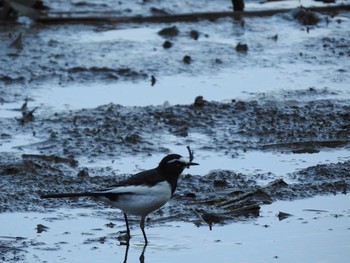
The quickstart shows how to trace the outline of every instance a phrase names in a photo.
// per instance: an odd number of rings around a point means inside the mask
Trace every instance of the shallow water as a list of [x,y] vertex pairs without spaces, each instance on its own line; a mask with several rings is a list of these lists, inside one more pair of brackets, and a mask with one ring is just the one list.
[[[350,156],[350,152],[348,148],[338,149],[324,150],[315,154],[297,154],[273,152],[252,151],[242,152],[238,156],[234,157],[211,152],[200,151],[196,153],[196,161],[200,162],[200,166],[191,168],[188,172],[194,174],[207,174],[212,170],[217,169],[230,170],[248,175],[260,174],[266,174],[271,173],[268,180],[281,178],[290,183],[289,174],[308,167],[320,164],[335,163],[349,160]],[[136,157],[123,157],[116,160],[101,160],[97,162],[84,162],[84,159],[80,160],[82,165],[88,167],[110,167],[122,174],[127,173],[140,171],[140,169],[150,169],[154,167],[149,164],[155,164],[162,158],[162,154],[155,154],[151,156],[135,158]],[[171,151],[185,154],[183,147],[168,147]],[[266,180],[261,183],[266,185]]]
[[[198,77],[192,76],[178,76],[160,77],[157,83],[154,87],[149,87],[148,82],[138,83],[106,84],[96,83],[80,85],[76,84],[65,87],[59,86],[52,86],[48,89],[45,87],[38,87],[35,91],[36,95],[29,95],[35,99],[35,104],[44,107],[48,106],[54,111],[58,111],[71,109],[92,108],[105,104],[114,103],[126,106],[135,106],[162,105],[167,102],[171,105],[180,104],[188,104],[193,103],[195,97],[199,95],[203,96],[207,101],[229,101],[233,99],[249,99],[264,92],[268,96],[276,95],[278,98],[278,92],[282,92],[288,90],[305,90],[305,88],[312,87],[317,83],[322,82],[320,89],[328,87],[329,93],[335,93],[327,96],[322,96],[323,99],[329,98],[342,99],[350,98],[350,92],[346,82],[335,83],[334,81],[329,79],[320,81],[318,74],[313,73],[309,73],[299,67],[288,66],[288,74],[286,69],[264,69],[259,68],[251,69],[244,69],[230,72],[227,70],[218,74]],[[317,72],[317,67],[313,69]]]
[[[292,202],[280,201],[268,206],[262,206],[261,216],[255,220],[247,220],[223,226],[215,225],[211,232],[205,224],[199,227],[191,223],[173,222],[159,224],[154,223],[146,229],[150,242],[145,252],[145,262],[164,262],[165,257],[167,262],[232,262],[270,262],[274,260],[285,262],[347,262],[350,255],[350,198],[346,194],[330,197],[318,197]],[[117,231],[123,230],[123,222],[113,221],[104,214],[100,216],[98,211],[79,209],[69,210],[61,209],[57,211],[44,214],[30,213],[0,214],[0,220],[2,227],[0,233],[0,239],[7,240],[4,236],[15,237],[25,237],[23,246],[20,241],[17,246],[25,250],[26,259],[22,262],[85,262],[104,261],[123,262],[126,246],[118,246]],[[143,248],[143,238],[141,232],[137,226],[137,222],[133,222],[131,245],[128,252],[128,262],[137,262]],[[47,231],[38,234],[35,229],[37,224],[42,224],[48,227]],[[279,221],[277,215],[280,211],[291,214],[286,220]],[[105,225],[111,222],[117,225],[111,229]]]

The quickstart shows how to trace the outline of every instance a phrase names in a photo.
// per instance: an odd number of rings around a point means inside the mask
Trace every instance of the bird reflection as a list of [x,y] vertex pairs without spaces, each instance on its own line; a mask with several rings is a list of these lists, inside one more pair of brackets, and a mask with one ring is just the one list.
[[[124,261],[122,262],[127,263],[128,256],[129,250],[129,246],[130,248],[129,242],[125,243],[122,243],[121,241],[121,245],[125,245],[126,249],[125,250]],[[148,244],[144,244],[141,255],[140,255],[139,259],[140,263],[144,263],[145,261],[145,253],[147,245]]]

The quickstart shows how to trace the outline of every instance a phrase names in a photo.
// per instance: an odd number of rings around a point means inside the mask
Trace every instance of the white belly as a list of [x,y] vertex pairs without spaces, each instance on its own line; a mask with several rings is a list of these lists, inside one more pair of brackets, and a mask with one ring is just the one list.
[[170,184],[166,180],[152,187],[144,186],[146,185],[134,186],[119,187],[116,191],[118,193],[129,192],[132,194],[123,194],[119,195],[116,201],[107,201],[112,205],[120,209],[127,214],[141,216],[145,216],[151,212],[158,209],[168,202],[172,196]]

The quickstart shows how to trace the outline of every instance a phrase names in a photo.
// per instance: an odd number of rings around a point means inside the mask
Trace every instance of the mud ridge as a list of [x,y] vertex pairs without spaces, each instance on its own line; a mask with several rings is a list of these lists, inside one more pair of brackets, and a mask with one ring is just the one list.
[[34,112],[30,119],[2,119],[3,134],[9,134],[5,138],[10,139],[16,135],[32,133],[35,138],[40,138],[41,142],[30,145],[23,145],[23,149],[39,151],[46,155],[71,156],[79,157],[84,156],[92,159],[105,158],[113,159],[123,155],[136,154],[169,153],[168,149],[162,147],[163,141],[170,135],[180,138],[186,146],[191,143],[197,133],[204,135],[207,139],[198,145],[197,150],[211,150],[233,155],[242,150],[253,149],[281,151],[287,151],[297,153],[307,152],[311,153],[316,152],[323,148],[347,147],[350,140],[350,105],[344,101],[326,100],[320,100],[300,102],[292,101],[275,101],[254,100],[250,101],[233,101],[229,103],[207,102],[200,106],[195,105],[177,105],[169,107],[158,106],[136,107],[126,107],[114,104],[105,105],[92,109],[85,109],[66,113],[44,114],[39,115]]
[[[283,9],[264,10],[252,11],[219,12],[188,13],[180,14],[170,14],[151,16],[137,16],[132,17],[130,16],[120,17],[111,14],[107,17],[104,15],[98,16],[94,15],[88,16],[57,16],[53,13],[48,16],[40,16],[37,21],[44,24],[82,23],[86,24],[107,23],[162,23],[185,22],[194,22],[205,19],[209,20],[213,20],[226,17],[232,17],[236,19],[240,19],[243,17],[257,17],[270,16],[282,13],[287,13],[294,10],[285,8]],[[349,5],[342,4],[335,6],[313,7],[308,8],[308,12],[331,12],[348,11],[350,7]]]

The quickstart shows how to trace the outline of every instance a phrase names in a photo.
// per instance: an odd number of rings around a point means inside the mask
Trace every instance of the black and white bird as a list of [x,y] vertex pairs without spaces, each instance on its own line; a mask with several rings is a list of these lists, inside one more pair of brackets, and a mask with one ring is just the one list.
[[167,203],[172,197],[176,189],[178,178],[185,168],[199,164],[192,162],[193,156],[191,151],[188,146],[190,157],[186,158],[176,154],[171,154],[164,157],[156,168],[140,172],[119,183],[106,188],[93,191],[74,193],[55,193],[42,195],[41,198],[53,198],[76,197],[80,197],[87,196],[96,198],[107,202],[123,211],[126,225],[127,239],[129,242],[130,236],[130,230],[127,215],[133,215],[141,217],[140,227],[144,236],[145,244],[149,243],[148,242],[144,228],[145,224],[145,219],[148,214],[158,209]]

